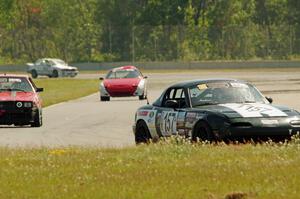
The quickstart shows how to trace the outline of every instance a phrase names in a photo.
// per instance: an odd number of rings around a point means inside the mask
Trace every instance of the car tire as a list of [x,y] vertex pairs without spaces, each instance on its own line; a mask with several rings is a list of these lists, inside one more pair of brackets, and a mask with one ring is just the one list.
[[57,78],[59,75],[57,70],[54,70],[52,73],[52,77],[55,78]]
[[147,94],[143,93],[143,94],[139,96],[139,100],[143,100],[147,98]]
[[41,110],[38,110],[36,114],[34,116],[34,121],[31,125],[31,127],[41,127],[43,123],[41,122],[43,121],[42,114]]
[[139,96],[139,100],[144,100],[146,97],[144,95],[140,95],[142,96]]
[[197,142],[198,140],[205,141],[210,141],[208,142],[214,141],[214,137],[212,131],[210,127],[207,123],[203,121],[198,121],[200,122],[197,122],[194,128],[192,135],[192,141]]
[[31,70],[31,74],[32,78],[37,78],[38,76],[37,71],[35,70]]
[[147,143],[149,143],[151,138],[151,135],[147,126],[145,122],[143,121],[139,121],[136,125],[135,140],[136,144]]
[[100,96],[100,101],[110,101],[110,97],[108,96]]

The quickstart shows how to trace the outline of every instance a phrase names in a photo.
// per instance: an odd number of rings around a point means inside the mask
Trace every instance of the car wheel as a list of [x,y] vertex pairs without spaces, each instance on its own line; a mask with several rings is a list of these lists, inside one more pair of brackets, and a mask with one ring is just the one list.
[[42,125],[42,121],[43,121],[42,117],[42,113],[41,110],[38,110],[34,117],[34,121],[31,125],[31,127],[41,127]]
[[147,126],[145,122],[143,121],[139,121],[136,126],[135,139],[136,144],[146,143],[150,143],[149,142],[151,138],[151,135]]
[[100,100],[103,101],[110,101],[110,97],[108,96],[100,96]]
[[143,96],[142,94],[140,97],[139,95],[139,100],[144,100],[145,98],[144,94]]
[[32,78],[37,78],[38,76],[37,71],[36,70],[32,70],[31,73]]
[[139,100],[143,100],[147,98],[147,94],[143,93],[144,94],[139,96]]
[[54,70],[52,74],[52,77],[57,78],[58,76],[58,71],[56,70]]
[[199,121],[195,126],[192,135],[192,141],[196,141],[195,142],[199,140],[204,141],[208,141],[210,142],[214,140],[211,128],[210,127],[207,123],[203,121]]

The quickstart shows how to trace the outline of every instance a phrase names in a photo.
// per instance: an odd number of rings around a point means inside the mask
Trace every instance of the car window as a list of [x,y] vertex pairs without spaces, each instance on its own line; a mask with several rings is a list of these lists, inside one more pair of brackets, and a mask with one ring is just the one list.
[[48,60],[45,60],[44,62],[46,66],[50,66],[51,64],[52,63]]
[[173,88],[169,90],[165,93],[165,95],[163,101],[162,106],[165,106],[166,101],[169,100],[175,100],[178,104],[178,108],[183,108],[187,107],[187,103],[185,98],[184,89],[182,88]]
[[46,65],[46,60],[42,60],[41,63],[41,65]]
[[175,90],[176,89],[173,89],[168,92],[170,93],[166,93],[166,100],[171,99],[173,99],[174,94]]
[[183,89],[177,89],[176,91],[175,98],[177,99],[184,98],[184,94]]
[[33,91],[32,87],[27,78],[21,77],[0,77],[0,92],[7,91],[18,91],[27,92],[31,92]]
[[137,70],[129,69],[127,70],[121,70],[111,71],[107,74],[106,79],[112,79],[129,78],[136,78],[140,76],[140,74]]
[[67,63],[66,63],[62,60],[58,59],[54,59],[56,60],[53,60],[53,64],[57,63],[58,64],[63,65],[67,65]]
[[35,64],[38,65],[40,65],[41,64],[43,60],[39,59],[38,59]]
[[56,63],[51,60],[49,60],[48,64],[52,66],[55,65],[55,64]]

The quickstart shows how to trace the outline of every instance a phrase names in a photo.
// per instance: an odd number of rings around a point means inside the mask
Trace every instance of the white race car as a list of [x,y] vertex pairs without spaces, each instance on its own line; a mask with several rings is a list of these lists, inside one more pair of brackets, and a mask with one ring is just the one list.
[[37,78],[39,76],[45,76],[57,78],[58,77],[74,77],[78,74],[78,70],[77,67],[74,67],[70,66],[62,60],[58,59],[46,58],[42,58],[44,59],[39,59],[34,63],[27,63],[28,68],[27,72],[31,74],[33,78]]

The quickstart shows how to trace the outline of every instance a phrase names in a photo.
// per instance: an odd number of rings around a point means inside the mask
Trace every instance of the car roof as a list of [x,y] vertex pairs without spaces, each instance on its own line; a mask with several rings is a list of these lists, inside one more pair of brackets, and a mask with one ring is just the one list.
[[112,71],[125,70],[132,69],[136,70],[138,69],[134,66],[129,65],[127,66],[123,66],[111,69]]
[[210,83],[219,82],[232,82],[247,83],[244,81],[235,79],[223,78],[215,78],[211,79],[200,79],[184,81],[176,83],[169,87],[188,87],[200,84]]
[[14,74],[0,74],[0,77],[17,77],[28,78],[29,76],[28,75]]

